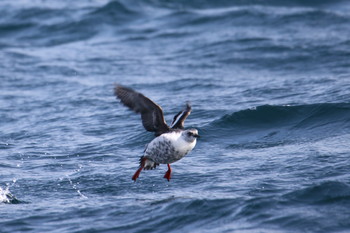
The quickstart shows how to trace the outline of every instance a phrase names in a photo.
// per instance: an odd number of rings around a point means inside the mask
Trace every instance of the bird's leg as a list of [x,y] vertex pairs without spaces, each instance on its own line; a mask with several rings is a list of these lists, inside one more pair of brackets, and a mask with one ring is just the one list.
[[135,180],[139,177],[140,173],[144,167],[145,166],[146,158],[142,158],[139,169],[138,169],[132,177],[132,180],[137,181]]
[[171,170],[172,172],[170,165],[171,164],[167,164],[168,168],[167,172],[165,173],[164,178],[165,178],[169,181],[170,181],[171,175]]

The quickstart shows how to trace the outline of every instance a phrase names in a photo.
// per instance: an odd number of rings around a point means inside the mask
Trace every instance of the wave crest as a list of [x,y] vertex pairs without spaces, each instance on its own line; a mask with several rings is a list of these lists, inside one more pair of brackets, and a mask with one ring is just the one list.
[[218,140],[229,137],[235,140],[239,144],[232,144],[231,147],[240,147],[241,142],[248,142],[255,147],[263,144],[270,146],[293,142],[299,142],[304,139],[313,140],[317,140],[332,136],[336,136],[350,133],[350,104],[346,103],[323,103],[319,104],[292,106],[279,106],[265,105],[232,113],[224,116],[219,119],[212,122],[204,129],[204,133],[208,134],[210,137]]

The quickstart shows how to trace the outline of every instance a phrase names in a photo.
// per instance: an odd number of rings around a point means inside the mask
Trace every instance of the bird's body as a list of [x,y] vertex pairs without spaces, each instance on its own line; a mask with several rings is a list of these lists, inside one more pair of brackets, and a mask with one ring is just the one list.
[[147,147],[144,153],[144,157],[148,158],[156,163],[163,164],[169,164],[177,161],[184,157],[187,153],[193,149],[196,144],[196,140],[191,141],[193,142],[186,141],[182,134],[186,131],[172,131],[174,132],[165,133],[157,137],[150,142]]
[[184,130],[184,121],[191,112],[191,106],[187,103],[186,108],[175,116],[173,121],[170,127],[165,123],[162,108],[149,99],[141,94],[129,88],[117,85],[115,89],[115,94],[121,101],[125,105],[136,112],[141,114],[142,122],[146,130],[155,132],[156,138],[151,141],[147,146],[140,160],[140,166],[132,178],[135,182],[140,173],[143,169],[147,170],[156,168],[160,164],[168,164],[168,170],[164,177],[169,181],[171,177],[171,171],[170,164],[179,160],[182,158],[195,147],[198,136],[198,131],[195,129]]

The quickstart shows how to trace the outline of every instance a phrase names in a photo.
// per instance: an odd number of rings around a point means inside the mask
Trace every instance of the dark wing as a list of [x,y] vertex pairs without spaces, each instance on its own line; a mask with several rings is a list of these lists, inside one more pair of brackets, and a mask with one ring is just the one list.
[[187,102],[186,105],[186,107],[176,115],[175,115],[172,123],[170,127],[174,129],[184,129],[184,122],[189,115],[190,115],[191,111],[191,106],[189,102]]
[[116,85],[114,91],[115,96],[120,99],[123,104],[131,109],[137,113],[141,113],[142,122],[144,127],[147,131],[155,132],[156,137],[157,136],[170,130],[164,119],[163,112],[160,106],[155,103],[151,100],[140,93],[135,91],[131,89],[120,85]]

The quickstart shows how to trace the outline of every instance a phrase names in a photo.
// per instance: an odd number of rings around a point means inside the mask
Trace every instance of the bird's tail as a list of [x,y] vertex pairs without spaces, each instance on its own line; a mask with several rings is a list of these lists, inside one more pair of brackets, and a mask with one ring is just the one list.
[[148,158],[144,156],[141,156],[140,159],[140,167],[143,167],[145,171],[146,170],[151,170],[155,168],[160,164],[158,163],[157,163]]

